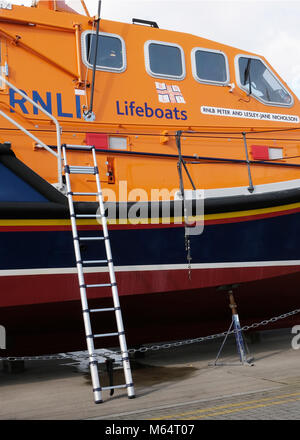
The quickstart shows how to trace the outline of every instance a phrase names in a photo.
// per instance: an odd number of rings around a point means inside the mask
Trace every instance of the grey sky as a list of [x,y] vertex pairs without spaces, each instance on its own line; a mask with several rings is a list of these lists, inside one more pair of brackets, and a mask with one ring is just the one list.
[[[181,31],[190,33],[264,55],[269,62],[288,84],[300,99],[300,28],[299,24],[300,12],[300,0],[291,1],[287,0],[281,1],[272,0],[267,1],[259,0],[196,0],[102,0],[102,18],[130,22],[133,17],[157,21],[161,28]],[[97,10],[97,0],[87,0],[91,14],[95,14]]]
[[[157,21],[160,28],[186,32],[263,55],[284,80],[300,98],[300,28],[299,24],[300,12],[300,0],[102,0],[101,14],[103,18],[120,21],[131,22],[132,18],[142,18]],[[95,15],[97,11],[98,0],[85,0],[91,14]],[[81,8],[79,0],[67,0],[67,4]],[[14,3],[31,4],[31,0],[15,0]]]

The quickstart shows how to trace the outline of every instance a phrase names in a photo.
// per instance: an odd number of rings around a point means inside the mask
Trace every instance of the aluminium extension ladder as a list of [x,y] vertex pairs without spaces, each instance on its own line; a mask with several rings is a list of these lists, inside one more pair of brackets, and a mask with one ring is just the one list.
[[[102,403],[102,390],[111,390],[117,388],[127,388],[127,393],[129,398],[134,398],[135,395],[123,323],[114,268],[111,251],[104,205],[102,194],[99,174],[94,146],[70,145],[62,145],[65,175],[74,247],[78,276],[83,316],[87,345],[94,397],[95,403]],[[109,337],[111,336],[118,336],[126,384],[105,387],[101,387],[94,345],[94,338]],[[79,236],[76,219],[81,218],[94,218],[99,217],[99,214],[76,214],[73,199],[74,195],[79,196],[95,196],[98,198],[103,235],[104,236],[90,237]],[[114,310],[118,332],[113,333],[93,334],[91,323],[90,314],[100,312],[112,312]],[[88,303],[87,290],[91,288],[104,288],[110,286],[113,300],[113,307],[108,308],[90,309]],[[84,268],[90,264],[107,264],[110,278],[110,284],[86,284],[85,279]],[[106,260],[82,260],[80,246],[80,241],[92,241],[100,240],[105,245]],[[95,176],[95,181],[97,189],[96,193],[76,192],[72,192],[70,174],[91,174]],[[85,149],[92,153],[93,162],[94,166],[74,166],[68,165],[67,158],[67,150]]]

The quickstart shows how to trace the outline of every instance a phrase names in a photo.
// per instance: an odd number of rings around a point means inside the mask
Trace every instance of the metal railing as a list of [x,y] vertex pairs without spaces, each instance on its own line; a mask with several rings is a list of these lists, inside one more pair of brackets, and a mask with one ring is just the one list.
[[57,158],[58,187],[58,189],[63,189],[62,170],[62,166],[61,143],[61,127],[57,119],[53,115],[48,112],[41,106],[35,102],[19,89],[8,81],[7,79],[0,75],[0,80],[4,82],[8,86],[39,110],[43,113],[50,119],[53,121],[56,127],[57,145],[57,152],[53,151],[51,148],[16,121],[0,109],[0,115],[14,125],[21,131],[53,155]]
[[[196,188],[194,184],[191,176],[186,165],[187,163],[192,164],[201,164],[199,156],[192,161],[187,162],[182,154],[181,145],[181,138],[184,133],[195,133],[192,131],[184,131],[178,130],[175,136],[178,153],[178,171],[180,183],[180,190],[182,197],[184,196],[183,175],[182,171],[182,167],[183,167],[192,186],[194,191]],[[248,179],[249,186],[248,187],[248,191],[253,194],[254,188],[252,176],[251,171],[251,161],[249,160],[248,145],[247,146],[246,132],[241,132],[244,146],[244,148],[246,159],[244,160],[239,160],[219,158],[206,158],[212,160],[218,160],[222,161],[225,160],[231,163],[244,163],[247,165]]]

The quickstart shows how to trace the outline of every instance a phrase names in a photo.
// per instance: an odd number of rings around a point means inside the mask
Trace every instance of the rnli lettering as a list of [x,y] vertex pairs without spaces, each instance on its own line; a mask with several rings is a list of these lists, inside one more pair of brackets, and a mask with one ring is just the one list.
[[244,111],[246,110],[231,109],[215,107],[201,106],[201,112],[202,114],[218,116],[245,118],[249,119],[264,120],[281,122],[292,123],[299,123],[300,121],[299,117],[295,115],[279,114],[258,112]]
[[[74,105],[75,111],[71,112],[70,109],[65,108],[63,101],[62,93],[56,93],[46,92],[45,96],[41,96],[39,92],[33,89],[32,94],[32,100],[46,110],[48,113],[53,114],[53,106],[55,107],[56,113],[58,117],[73,118],[75,117],[79,119],[81,118],[81,97],[78,93],[74,95]],[[13,89],[9,89],[10,111],[14,113],[14,109],[23,111],[21,112],[28,115],[31,110],[31,105],[26,99],[22,97]],[[33,112],[35,115],[39,114],[39,109],[33,106]],[[27,95],[27,93],[22,90],[23,93]]]
[[137,105],[134,100],[130,102],[125,101],[121,104],[120,101],[116,101],[116,110],[118,115],[127,116],[133,116],[162,119],[163,118],[168,119],[183,120],[187,120],[188,116],[186,110],[180,110],[176,107],[171,109],[151,108],[146,101],[143,105]]

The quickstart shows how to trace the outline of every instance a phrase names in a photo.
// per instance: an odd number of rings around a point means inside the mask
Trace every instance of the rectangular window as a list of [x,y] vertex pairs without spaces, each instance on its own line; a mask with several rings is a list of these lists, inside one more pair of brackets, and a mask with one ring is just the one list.
[[184,79],[185,75],[184,55],[183,51],[181,47],[175,44],[155,41],[147,41],[145,44],[145,59],[146,69],[148,73],[152,76],[160,78],[166,78],[171,79],[180,80]]
[[238,85],[249,94],[265,104],[271,105],[290,106],[293,104],[293,98],[281,83],[266,65],[263,61],[256,57],[243,56],[239,55],[236,59],[237,77]]
[[218,51],[214,51],[207,49],[198,48],[194,48],[191,55],[192,57],[192,65],[193,75],[196,80],[202,83],[212,84],[217,85],[224,85],[228,83],[229,79],[228,65],[227,58],[224,53]]
[[[105,33],[99,33],[98,38],[98,43],[96,65],[96,69],[99,70],[114,72],[123,72],[126,68],[126,63],[125,44],[122,38],[118,35]],[[96,33],[94,32],[87,31],[82,34],[82,50],[84,63],[90,68],[92,68],[94,62],[96,46]]]
[[127,150],[127,138],[125,137],[119,137],[109,136],[109,147],[110,149],[123,150]]

